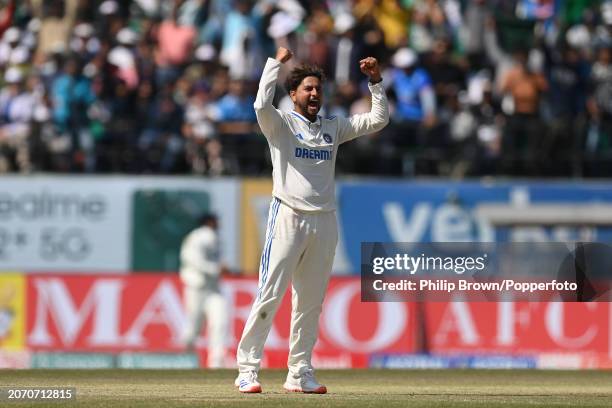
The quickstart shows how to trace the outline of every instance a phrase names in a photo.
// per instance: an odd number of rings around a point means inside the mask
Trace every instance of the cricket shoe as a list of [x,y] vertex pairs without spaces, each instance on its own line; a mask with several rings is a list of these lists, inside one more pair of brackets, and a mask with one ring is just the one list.
[[235,381],[235,386],[238,387],[239,391],[243,393],[261,393],[262,391],[261,385],[257,379],[257,371],[249,371],[251,372],[240,373]]
[[287,376],[286,381],[283,386],[286,391],[295,392],[309,393],[314,394],[323,394],[327,393],[327,388],[321,384],[315,379],[313,369],[308,369],[310,370],[306,370],[299,375],[295,376],[290,373]]

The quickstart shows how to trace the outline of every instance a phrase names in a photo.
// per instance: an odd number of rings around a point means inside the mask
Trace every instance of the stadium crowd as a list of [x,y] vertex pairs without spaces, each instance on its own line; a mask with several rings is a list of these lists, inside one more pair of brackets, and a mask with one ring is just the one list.
[[[348,115],[369,110],[369,91],[356,61],[365,56],[377,57],[385,67],[384,78],[392,104],[392,122],[381,132],[343,145],[337,164],[341,173],[403,176],[438,175],[460,178],[486,175],[591,177],[612,176],[612,0],[178,0],[2,0],[0,16],[0,172],[52,172],[264,175],[271,171],[266,140],[260,136],[252,106],[263,64],[279,45],[296,51],[289,68],[302,61],[321,65],[327,73],[325,115]],[[289,109],[293,106],[281,88],[275,93],[279,106]]]

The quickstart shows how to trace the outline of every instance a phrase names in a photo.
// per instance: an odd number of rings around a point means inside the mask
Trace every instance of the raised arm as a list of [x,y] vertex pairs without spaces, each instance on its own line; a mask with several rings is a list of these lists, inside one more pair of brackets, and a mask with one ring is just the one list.
[[343,143],[363,135],[376,132],[385,127],[389,121],[389,110],[388,103],[384,87],[382,83],[382,78],[378,61],[371,56],[359,61],[361,72],[369,77],[368,86],[372,96],[370,112],[351,116],[347,119],[339,118],[340,127],[339,131],[340,139],[340,143]]
[[291,51],[280,46],[275,59],[268,58],[261,77],[254,107],[258,123],[266,138],[270,139],[275,135],[283,123],[282,114],[272,105],[279,71],[282,64],[291,59],[292,55]]

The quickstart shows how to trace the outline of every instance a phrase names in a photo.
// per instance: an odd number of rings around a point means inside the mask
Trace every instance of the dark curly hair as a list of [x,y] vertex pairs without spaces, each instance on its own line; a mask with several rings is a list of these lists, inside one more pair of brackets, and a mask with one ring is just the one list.
[[290,73],[286,79],[285,83],[285,87],[288,93],[292,90],[296,90],[304,78],[311,76],[317,77],[321,82],[324,82],[326,78],[324,73],[322,69],[315,65],[303,64],[294,68]]

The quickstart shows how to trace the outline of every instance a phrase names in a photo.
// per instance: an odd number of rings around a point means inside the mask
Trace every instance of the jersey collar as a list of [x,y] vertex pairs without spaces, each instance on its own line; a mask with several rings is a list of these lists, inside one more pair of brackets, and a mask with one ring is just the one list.
[[309,125],[309,126],[314,124],[315,125],[320,126],[321,124],[321,116],[317,114],[317,118],[315,122],[312,122],[305,117],[299,113],[295,111],[292,111],[291,114],[293,115],[304,122]]

